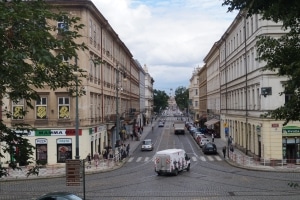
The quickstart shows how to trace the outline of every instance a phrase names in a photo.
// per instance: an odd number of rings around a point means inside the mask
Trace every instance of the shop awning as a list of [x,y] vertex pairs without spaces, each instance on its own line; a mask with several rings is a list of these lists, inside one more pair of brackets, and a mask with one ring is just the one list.
[[220,121],[216,119],[212,119],[204,123],[206,126],[209,126],[218,122]]

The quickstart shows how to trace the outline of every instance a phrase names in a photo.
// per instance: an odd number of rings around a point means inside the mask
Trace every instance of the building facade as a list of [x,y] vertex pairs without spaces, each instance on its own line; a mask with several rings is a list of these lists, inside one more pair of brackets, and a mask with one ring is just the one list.
[[189,92],[189,113],[190,117],[194,120],[196,120],[200,117],[199,108],[199,78],[198,74],[200,69],[198,66],[196,69],[194,69],[192,76],[190,79]]
[[242,12],[238,15],[217,44],[216,53],[219,51],[220,73],[221,115],[221,136],[225,139],[229,136],[231,136],[236,147],[242,149],[246,154],[251,155],[261,160],[267,161],[272,160],[278,160],[286,162],[299,162],[300,148],[299,122],[290,122],[287,126],[283,127],[283,121],[278,121],[268,118],[263,118],[260,116],[270,110],[273,110],[283,105],[288,97],[279,94],[283,91],[282,85],[287,78],[277,76],[275,72],[261,70],[266,64],[258,60],[256,45],[257,37],[266,35],[274,37],[278,37],[284,34],[281,25],[270,21],[262,20],[260,16],[256,15],[246,18]]
[[[71,15],[81,18],[80,23],[87,25],[78,33],[87,37],[82,37],[75,42],[81,43],[84,42],[87,46],[89,50],[77,52],[79,57],[78,61],[68,60],[65,62],[78,62],[78,67],[86,71],[88,78],[82,78],[82,84],[78,90],[84,91],[85,95],[70,95],[68,89],[64,88],[53,91],[47,88],[36,90],[42,98],[38,101],[32,103],[36,107],[32,110],[28,108],[22,99],[18,103],[14,103],[7,99],[3,99],[4,106],[14,114],[18,109],[28,110],[28,114],[24,117],[16,117],[9,120],[3,119],[8,126],[15,124],[20,122],[30,124],[35,130],[28,133],[20,133],[29,139],[32,145],[36,147],[34,154],[34,160],[38,160],[48,164],[65,163],[65,159],[71,159],[75,157],[76,148],[79,148],[79,156],[82,160],[89,154],[100,153],[104,150],[114,146],[119,140],[124,139],[122,135],[116,132],[117,119],[119,119],[120,125],[119,130],[133,123],[138,114],[126,116],[132,110],[140,111],[140,69],[129,50],[120,39],[108,22],[91,1],[72,1],[54,0],[48,2],[56,6],[59,6],[62,10]],[[5,158],[0,158],[2,162],[6,162],[12,156],[5,152]],[[103,61],[98,64],[92,61],[96,59]],[[147,95],[150,96],[153,89],[147,91]],[[60,22],[50,22],[58,26]],[[77,147],[76,142],[77,136],[79,141]],[[53,35],[59,37],[58,32]],[[76,118],[76,112],[78,116],[78,121]],[[147,87],[152,88],[152,84]]]

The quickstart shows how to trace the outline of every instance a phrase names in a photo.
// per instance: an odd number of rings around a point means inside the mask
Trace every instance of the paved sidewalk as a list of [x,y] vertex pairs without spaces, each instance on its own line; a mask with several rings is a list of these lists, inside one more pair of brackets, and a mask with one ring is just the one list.
[[[226,156],[225,160],[230,164],[233,166],[250,170],[268,171],[287,172],[300,172],[300,165],[292,164],[284,164],[279,163],[275,164],[269,162],[257,161],[252,157],[247,155],[243,152],[236,148],[235,147],[233,152],[229,151],[228,153],[228,148],[227,146]],[[227,145],[227,140],[220,138],[215,138],[214,141],[217,147],[219,155],[223,158],[223,153],[222,151],[223,147]],[[228,156],[229,153],[229,158]]]

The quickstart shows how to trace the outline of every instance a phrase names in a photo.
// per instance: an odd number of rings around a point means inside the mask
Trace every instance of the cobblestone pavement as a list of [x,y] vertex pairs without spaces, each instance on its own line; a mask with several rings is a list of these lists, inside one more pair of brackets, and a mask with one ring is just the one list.
[[[253,157],[247,155],[238,149],[234,149],[234,152],[229,152],[229,158],[227,153],[225,161],[232,165],[232,166],[252,170],[268,171],[287,172],[300,172],[300,165],[290,164],[283,164],[277,163],[273,165],[272,163],[266,163],[255,161]],[[16,180],[42,178],[57,177],[64,176],[66,171],[64,163],[61,165],[51,165],[40,169],[38,176],[34,175],[27,177],[28,168],[22,166],[21,170],[12,170],[8,169],[9,176],[0,178],[1,181],[10,180]],[[101,160],[97,167],[93,161],[90,168],[85,168],[86,174],[93,173],[105,172],[110,170],[114,170],[122,166],[126,161],[126,159],[117,162],[110,160]],[[130,155],[139,147],[140,143],[152,130],[152,126],[150,123],[148,126],[145,126],[143,132],[138,140],[131,140],[131,138],[126,140],[124,144],[130,144]],[[219,155],[223,155],[222,150],[223,147],[226,146],[226,140],[221,138],[215,138],[213,142],[217,145]],[[153,126],[157,126],[158,120],[153,122]],[[188,133],[185,135],[188,136]]]

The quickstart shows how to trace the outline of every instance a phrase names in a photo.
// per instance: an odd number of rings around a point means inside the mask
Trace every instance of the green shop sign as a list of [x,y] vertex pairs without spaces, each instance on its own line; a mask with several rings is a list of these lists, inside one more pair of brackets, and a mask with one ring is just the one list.
[[282,128],[282,133],[285,134],[289,134],[287,135],[294,134],[298,134],[296,135],[300,134],[300,127],[296,126],[286,126]]
[[51,130],[35,130],[35,136],[51,136]]

